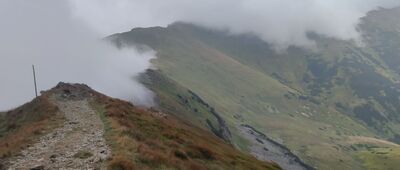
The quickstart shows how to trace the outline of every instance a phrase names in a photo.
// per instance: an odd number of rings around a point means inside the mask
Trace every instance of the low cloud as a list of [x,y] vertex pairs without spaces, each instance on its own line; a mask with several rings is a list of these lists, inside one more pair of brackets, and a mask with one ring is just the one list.
[[115,1],[105,0],[70,0],[75,14],[95,28],[100,28],[99,32],[110,33],[125,31],[135,27],[164,26],[176,21],[184,21],[215,29],[229,29],[233,34],[249,33],[253,33],[266,41],[281,47],[286,47],[290,45],[305,46],[313,45],[313,41],[309,40],[306,35],[307,32],[313,32],[327,36],[345,40],[352,39],[358,39],[359,34],[356,30],[357,25],[361,17],[365,16],[368,11],[381,7],[393,7],[400,4],[399,0],[282,0],[203,0],[199,1],[173,0],[164,1],[160,0],[119,0]]
[[54,86],[60,81],[76,83],[85,83],[97,90],[111,96],[129,100],[137,104],[152,105],[153,94],[134,79],[137,75],[151,66],[149,60],[155,56],[155,52],[150,50],[142,52],[134,48],[120,50],[102,40],[102,34],[74,16],[70,6],[66,1],[40,0],[36,1],[14,0],[0,1],[0,20],[1,24],[0,33],[0,81],[0,110],[6,110],[25,103],[34,97],[34,91],[31,65],[35,64],[36,68],[39,90],[46,90]]
[[152,93],[133,78],[151,66],[149,60],[155,56],[155,51],[141,52],[134,48],[118,50],[100,39],[106,36],[119,32],[123,32],[135,27],[165,26],[176,21],[184,21],[214,29],[228,29],[232,34],[252,33],[280,48],[291,45],[304,46],[313,46],[313,41],[307,38],[306,33],[310,31],[327,36],[346,40],[359,38],[359,34],[356,28],[360,18],[366,15],[368,11],[381,7],[393,7],[400,4],[399,0],[248,0],[205,0],[199,1],[177,0],[65,0],[61,1],[47,0],[28,1],[24,0],[1,0],[0,5],[0,80],[0,110],[4,110],[21,104],[33,98],[34,93],[31,72],[31,64],[36,64],[40,90],[48,89],[60,81],[87,83],[95,89],[112,96],[130,100],[140,104],[147,104],[152,103]]

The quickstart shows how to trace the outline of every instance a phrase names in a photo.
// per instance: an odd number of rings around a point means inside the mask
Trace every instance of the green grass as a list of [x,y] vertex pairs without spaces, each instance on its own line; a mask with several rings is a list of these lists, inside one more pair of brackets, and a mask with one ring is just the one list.
[[379,170],[383,169],[390,170],[394,170],[398,169],[399,166],[400,168],[400,150],[399,146],[394,148],[375,148],[368,151],[364,151],[357,154],[359,157],[363,162],[366,169],[371,170]]
[[[238,61],[233,57],[189,36],[179,35],[166,35],[168,45],[158,47],[157,45],[153,46],[158,52],[158,59],[154,61],[162,74],[171,79],[182,87],[189,87],[217,109],[228,123],[233,134],[234,144],[246,151],[247,142],[240,137],[235,129],[238,124],[245,123],[255,127],[277,141],[281,141],[301,157],[315,166],[323,168],[333,167],[342,168],[340,167],[352,168],[357,164],[347,151],[334,149],[334,146],[342,144],[342,136],[337,135],[337,131],[343,135],[358,135],[374,136],[369,130],[348,117],[332,109],[319,107],[308,102],[295,99],[289,100],[283,96],[289,92],[300,95],[297,89],[292,88],[271,77],[259,68],[254,68]],[[160,96],[161,102],[169,102],[173,96],[177,90],[171,89],[168,85],[156,88],[148,86]],[[300,112],[313,112],[313,116],[309,118],[304,117]],[[236,120],[233,115],[242,115],[243,120]],[[320,131],[319,127],[329,127],[327,131]],[[346,164],[341,162],[339,158],[351,163]],[[306,104],[311,109],[303,109]],[[332,142],[331,138],[339,139]],[[329,152],[319,152],[325,150]]]
[[[185,110],[179,102],[170,102],[177,100],[173,97],[183,91],[178,89],[190,89],[200,96],[220,113],[227,122],[233,134],[233,143],[245,151],[248,143],[235,131],[236,126],[243,123],[251,125],[275,140],[284,144],[308,163],[320,169],[362,169],[363,166],[348,143],[348,137],[355,136],[363,136],[388,139],[398,132],[399,127],[397,99],[375,95],[376,91],[386,91],[394,96],[398,93],[391,90],[396,86],[393,80],[400,78],[373,47],[360,48],[352,42],[342,41],[316,35],[312,36],[317,42],[318,50],[312,51],[293,47],[285,53],[275,53],[268,44],[256,38],[249,36],[232,36],[222,32],[206,30],[192,25],[184,24],[175,24],[166,28],[135,29],[130,32],[115,35],[113,40],[125,43],[136,43],[145,44],[156,50],[158,58],[152,61],[163,76],[174,82],[173,88],[169,83],[158,86],[146,85],[158,95],[162,108],[167,109],[173,108],[184,112]],[[382,113],[389,113],[392,118],[388,122],[374,120],[369,122],[353,112],[355,108],[366,104],[377,110],[370,115],[376,116]],[[199,118],[195,113],[186,111],[182,118],[188,120],[201,120],[208,115],[203,113]],[[346,106],[345,110],[337,108],[338,101]],[[394,106],[397,111],[389,110]],[[304,96],[309,99],[299,99]]]

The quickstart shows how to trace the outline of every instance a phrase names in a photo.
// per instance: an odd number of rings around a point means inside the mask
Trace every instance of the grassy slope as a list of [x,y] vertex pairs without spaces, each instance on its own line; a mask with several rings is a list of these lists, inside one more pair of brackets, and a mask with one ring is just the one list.
[[[235,126],[240,123],[250,124],[277,140],[281,141],[308,162],[319,167],[352,167],[356,164],[354,159],[347,153],[348,149],[341,142],[345,135],[359,135],[374,136],[368,130],[348,117],[330,109],[319,109],[311,103],[296,99],[290,100],[284,97],[289,91],[298,96],[298,92],[258,70],[239,62],[226,54],[186,34],[182,34],[183,30],[178,30],[173,27],[168,29],[154,28],[148,30],[138,29],[120,36],[125,41],[146,44],[157,50],[159,58],[153,62],[162,70],[164,74],[185,87],[189,87],[201,96],[223,114],[235,136]],[[242,140],[236,136],[234,141],[238,146],[243,146]],[[307,118],[300,113],[302,112],[308,113],[313,112],[314,116]],[[244,118],[240,120],[235,119],[234,115],[240,115]],[[319,152],[323,149],[327,152]]]
[[138,108],[127,102],[109,98],[103,95],[97,94],[92,102],[92,106],[97,109],[106,125],[106,138],[112,148],[113,153],[113,157],[109,164],[109,169],[281,169],[273,163],[259,161],[247,154],[241,153],[215,136],[204,130],[176,119],[172,116],[168,116],[156,111],[151,111]]
[[[387,117],[391,117],[394,121],[399,120],[399,115],[393,114],[398,111],[389,109],[392,107],[399,109],[397,105],[398,101],[395,96],[400,94],[393,90],[397,85],[393,83],[399,76],[393,71],[392,71],[376,51],[369,47],[363,48],[359,48],[351,42],[341,41],[323,37],[316,35],[310,35],[317,43],[317,50],[312,52],[302,49],[292,47],[285,53],[275,53],[268,44],[255,37],[247,35],[235,36],[230,36],[223,32],[219,31],[209,31],[188,25],[185,25],[190,28],[179,29],[188,32],[196,38],[201,40],[211,46],[220,50],[244,64],[252,67],[268,75],[270,75],[286,85],[301,92],[315,101],[328,105],[323,107],[331,107],[335,108],[337,103],[348,105],[347,111],[339,110],[353,116],[355,114],[356,119],[360,119],[373,128],[370,129],[387,138],[392,137],[399,129],[399,125],[380,122],[374,123],[355,113],[351,113],[353,109],[360,108],[368,101],[373,103],[375,110],[382,112],[372,114],[383,114]],[[391,42],[390,49],[396,49],[396,42],[400,42],[400,38],[395,39],[400,35],[399,33]],[[379,95],[379,91],[391,94],[385,96]],[[384,40],[375,38],[373,42],[379,42]],[[376,82],[371,84],[371,80]],[[393,112],[391,113],[381,113],[383,112]]]
[[54,95],[73,94],[73,97],[69,100],[88,100],[92,108],[96,110],[105,124],[105,137],[112,150],[112,158],[107,160],[108,168],[113,170],[156,169],[196,169],[200,170],[205,169],[262,169],[279,170],[279,166],[273,163],[260,161],[248,154],[239,151],[219,138],[202,129],[153,109],[144,109],[136,107],[128,102],[108,97],[97,92],[82,84],[69,84],[61,83],[54,88],[46,92],[41,96],[26,104],[14,110],[0,114],[0,152],[2,156],[0,160],[0,170],[2,167],[2,159],[16,153],[21,149],[32,143],[40,136],[62,124],[63,119],[58,112],[58,108],[52,103],[50,98]]
[[60,125],[63,120],[58,112],[58,108],[53,104],[49,101],[49,95],[43,95],[26,104],[22,106],[12,110],[5,113],[0,113],[0,157],[5,158],[18,153],[22,149],[26,147],[48,131]]
[[362,19],[361,27],[368,43],[368,46],[374,49],[382,58],[385,63],[399,74],[400,68],[399,66],[400,62],[399,54],[400,36],[400,24],[398,18],[400,15],[400,8],[395,8],[393,9],[389,9],[372,11],[369,16]]
[[192,124],[207,129],[226,141],[230,143],[231,141],[231,136],[227,126],[224,121],[220,117],[219,113],[214,110],[214,107],[209,104],[192,91],[181,86],[172,80],[162,74],[160,71],[149,70],[143,75],[141,80],[143,84],[144,84],[157,94],[158,108],[162,110],[163,112],[174,115],[184,120],[188,121]]
[[[361,27],[365,38],[368,43],[367,47],[375,51],[375,55],[380,57],[378,58],[386,67],[390,68],[390,73],[396,76],[388,76],[396,85],[398,85],[400,71],[399,67],[400,61],[400,52],[398,47],[400,46],[400,24],[398,18],[400,15],[400,8],[378,10],[370,12],[369,16],[362,19]],[[400,160],[400,152],[399,147],[388,146],[386,147],[382,147],[372,148],[357,154],[357,155],[363,162],[367,169],[398,169]],[[394,93],[394,98],[389,99],[394,102],[398,103],[397,97],[399,96],[397,92],[387,92],[388,90],[382,90],[386,93],[385,96],[390,96]],[[386,122],[387,125],[393,127],[395,132],[400,132],[400,124],[398,123],[394,124],[390,122]],[[400,136],[398,133],[392,140],[400,144]],[[398,112],[399,107],[394,104],[388,107],[397,109],[393,112]],[[390,119],[399,120],[399,115],[395,116],[391,116]],[[394,89],[398,89],[398,86],[394,86]],[[390,101],[386,102],[390,104]]]
[[114,35],[115,41],[120,44],[146,44],[158,52],[158,58],[152,62],[161,70],[164,75],[184,87],[189,88],[198,94],[217,109],[222,114],[229,124],[234,136],[234,143],[244,149],[246,144],[235,132],[235,125],[242,123],[250,124],[274,139],[286,145],[307,162],[319,168],[326,169],[332,168],[361,169],[362,165],[353,154],[366,149],[357,145],[366,143],[362,141],[357,144],[349,144],[348,140],[353,136],[364,136],[380,138],[391,138],[399,130],[398,117],[397,111],[389,109],[397,106],[395,97],[398,92],[393,91],[398,75],[390,69],[386,60],[382,58],[374,47],[358,48],[354,43],[335,40],[315,35],[311,35],[318,43],[318,50],[312,52],[292,47],[287,53],[275,53],[267,43],[248,35],[238,36],[231,36],[223,32],[212,31],[186,24],[174,24],[166,28],[133,29],[131,32]]
[[400,168],[400,147],[390,147],[386,148],[372,148],[367,151],[360,152],[358,155],[362,160],[363,161],[366,168],[366,169],[375,170],[379,170],[383,169],[390,170],[394,170],[398,169],[399,166]]

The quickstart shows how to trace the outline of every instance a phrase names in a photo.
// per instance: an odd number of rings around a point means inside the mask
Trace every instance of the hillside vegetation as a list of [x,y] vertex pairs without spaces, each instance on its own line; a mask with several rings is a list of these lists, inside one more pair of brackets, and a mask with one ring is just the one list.
[[[0,119],[2,137],[0,141],[1,153],[5,153],[1,160],[0,165],[14,167],[13,163],[20,162],[26,162],[30,163],[40,160],[48,160],[48,162],[36,168],[56,167],[70,159],[74,162],[80,162],[76,165],[72,165],[67,162],[63,168],[78,167],[82,164],[114,170],[153,169],[264,169],[276,170],[281,169],[277,164],[258,160],[249,154],[238,151],[231,145],[215,135],[186,121],[179,119],[174,116],[157,110],[138,107],[128,102],[106,96],[95,91],[83,84],[74,84],[60,83],[54,88],[45,92],[40,97],[25,105],[9,112]],[[103,139],[96,139],[89,144],[85,143],[86,139],[97,137],[96,132],[92,132],[88,127],[95,128],[103,127],[106,146],[98,141]],[[36,130],[41,130],[46,126],[51,135],[42,139],[38,144],[36,140],[30,140],[33,135],[44,136]],[[54,150],[61,153],[51,153],[40,154],[42,151],[31,149],[39,146],[50,151]],[[89,150],[83,150],[73,154],[72,158],[67,156],[69,152],[76,149],[76,147]],[[33,154],[39,153],[37,157],[32,160],[21,155]],[[68,116],[68,121],[63,126],[62,115]],[[29,152],[20,153],[26,146],[31,146]],[[99,116],[101,124],[96,123],[94,116]],[[89,145],[99,149],[98,151],[88,149]],[[100,157],[91,161],[95,157],[106,155],[106,159]],[[78,135],[79,139],[70,140],[69,138],[76,138]],[[110,147],[110,152],[103,149]],[[28,167],[28,165],[21,164],[20,166]],[[56,119],[52,116],[61,116]],[[74,149],[61,149],[71,147]],[[74,120],[77,116],[80,120]],[[58,126],[49,126],[54,124]],[[69,137],[62,140],[63,137]]]
[[106,137],[112,146],[114,156],[110,163],[110,168],[113,169],[133,167],[137,169],[280,169],[277,165],[256,160],[254,157],[239,152],[232,147],[210,133],[178,120],[173,117],[157,111],[141,109],[134,106],[124,101],[113,99],[99,98],[94,105],[98,107],[101,114],[103,114],[105,122],[109,128],[106,133]]
[[[149,46],[157,51],[158,58],[153,61],[162,76],[173,81],[178,88],[189,89],[214,108],[226,122],[232,135],[232,143],[242,150],[251,152],[251,142],[238,132],[238,126],[245,124],[250,125],[277,142],[286,146],[308,164],[319,169],[364,169],[366,164],[359,159],[358,153],[366,151],[371,147],[387,147],[386,141],[399,142],[400,132],[399,75],[398,66],[400,35],[399,8],[392,9],[380,9],[369,13],[358,27],[367,43],[363,46],[359,46],[355,42],[338,40],[311,33],[307,35],[317,43],[316,49],[312,50],[291,46],[284,52],[276,52],[272,45],[250,34],[242,35],[233,35],[225,31],[217,31],[185,23],[175,23],[167,27],[135,28],[128,32],[113,35],[107,38],[121,47],[140,44]],[[160,97],[161,109],[185,107],[185,103],[167,103],[179,93],[168,85],[162,86],[146,83]],[[183,114],[182,119],[189,117],[201,121],[199,126],[208,127],[204,122],[208,114],[197,115],[188,111],[192,116]],[[369,140],[357,140],[355,144],[353,138],[381,141],[372,144]]]
[[156,100],[158,101],[159,107],[161,109],[165,112],[179,117],[184,120],[188,121],[192,124],[201,127],[210,131],[228,143],[231,143],[232,138],[231,133],[224,120],[218,112],[211,105],[206,102],[194,92],[181,86],[158,71],[151,70],[147,70],[146,75],[142,77],[141,81],[157,94]]
[[47,95],[43,95],[26,104],[22,106],[7,112],[1,113],[0,114],[0,167],[2,162],[1,160],[10,157],[14,155],[24,148],[28,147],[32,143],[36,141],[38,137],[42,136],[50,131],[54,128],[58,127],[64,121],[63,117],[59,112],[58,107],[52,103]]

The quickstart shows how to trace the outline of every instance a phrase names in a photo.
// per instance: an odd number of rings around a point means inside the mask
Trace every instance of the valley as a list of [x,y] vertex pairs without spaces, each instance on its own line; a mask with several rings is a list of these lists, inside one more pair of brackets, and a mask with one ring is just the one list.
[[[251,151],[251,142],[244,138],[237,127],[242,124],[250,125],[274,140],[288,148],[309,165],[317,169],[365,169],[364,164],[357,155],[371,147],[388,147],[385,143],[371,143],[361,140],[356,143],[348,143],[350,138],[368,138],[396,142],[399,131],[398,99],[399,93],[396,82],[400,80],[398,74],[388,63],[378,48],[371,44],[381,42],[380,36],[390,32],[397,35],[391,37],[393,46],[400,41],[397,33],[391,31],[392,27],[378,28],[371,32],[376,15],[384,15],[388,18],[396,18],[399,8],[393,9],[381,9],[369,13],[360,25],[363,35],[373,42],[362,47],[351,41],[339,40],[311,33],[307,36],[316,42],[316,49],[312,50],[292,46],[285,52],[276,52],[273,46],[250,34],[232,35],[223,31],[216,31],[190,24],[178,22],[167,27],[135,28],[128,32],[113,35],[107,38],[121,48],[137,45],[145,45],[157,51],[157,58],[152,61],[162,76],[173,81],[179,88],[190,89],[216,110],[226,122],[232,135],[232,144],[244,151]],[[161,92],[155,85],[157,80],[147,84],[159,97],[170,98],[179,94],[163,86]],[[161,99],[161,109],[184,104],[169,104]],[[199,125],[211,130],[207,123],[199,121]],[[389,19],[394,30],[398,30],[394,20]]]
[[257,0],[245,1],[213,0],[191,1],[172,0],[166,1],[150,0],[88,1],[70,0],[57,2],[50,0],[33,1],[14,0],[0,2],[0,81],[0,170],[51,170],[55,169],[120,170],[351,170],[398,170],[400,163],[400,0],[297,0]]

